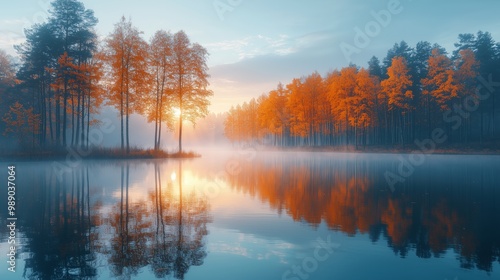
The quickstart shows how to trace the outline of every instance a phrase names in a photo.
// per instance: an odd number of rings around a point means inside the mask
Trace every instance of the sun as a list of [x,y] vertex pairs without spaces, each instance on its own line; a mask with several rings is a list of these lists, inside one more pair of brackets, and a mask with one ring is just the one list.
[[180,117],[181,113],[181,110],[178,108],[173,108],[173,112],[175,117]]

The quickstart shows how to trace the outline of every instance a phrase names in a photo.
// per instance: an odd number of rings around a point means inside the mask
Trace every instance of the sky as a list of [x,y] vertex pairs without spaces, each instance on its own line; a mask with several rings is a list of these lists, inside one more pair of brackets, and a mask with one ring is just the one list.
[[[423,40],[442,45],[451,53],[459,33],[475,33],[480,30],[491,32],[495,41],[500,41],[500,21],[498,17],[500,1],[496,0],[439,1],[435,0],[379,0],[375,1],[349,0],[270,0],[143,0],[139,1],[113,0],[81,0],[87,9],[92,9],[99,20],[96,30],[99,36],[106,37],[122,16],[131,18],[133,24],[144,33],[144,39],[149,40],[158,29],[169,30],[173,33],[183,29],[193,42],[197,42],[206,48],[210,54],[208,61],[210,72],[210,87],[214,92],[210,108],[211,112],[220,113],[226,111],[232,106],[249,100],[275,88],[279,82],[287,83],[294,79],[317,71],[323,75],[332,70],[354,63],[362,67],[366,66],[368,60],[374,55],[382,59],[395,43],[404,40],[411,46]],[[14,1],[0,0],[0,48],[15,56],[13,45],[24,41],[23,29],[47,19],[51,0],[18,0]]]

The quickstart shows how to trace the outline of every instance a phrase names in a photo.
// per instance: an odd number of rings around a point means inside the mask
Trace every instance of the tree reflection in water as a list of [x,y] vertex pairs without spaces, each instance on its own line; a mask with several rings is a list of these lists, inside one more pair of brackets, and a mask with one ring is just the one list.
[[271,207],[280,212],[284,211],[296,221],[304,221],[315,227],[324,222],[333,230],[339,230],[351,236],[358,234],[368,234],[372,241],[377,242],[382,235],[392,250],[403,258],[413,251],[420,258],[441,257],[449,248],[455,251],[462,267],[491,271],[493,262],[500,261],[500,225],[498,221],[500,214],[500,193],[495,182],[500,182],[500,175],[494,167],[482,162],[478,164],[440,163],[435,166],[447,166],[436,172],[432,164],[421,168],[420,173],[412,176],[392,194],[389,189],[384,177],[384,171],[391,170],[397,174],[397,167],[393,163],[354,157],[339,160],[334,157],[318,159],[314,157],[303,158],[271,157],[250,162],[243,160],[240,163],[241,172],[229,175],[228,180],[231,187],[241,190],[269,203]]
[[114,230],[114,234],[111,240],[111,246],[109,261],[113,275],[118,276],[125,276],[129,277],[138,273],[139,269],[147,264],[147,241],[151,236],[150,228],[151,224],[147,217],[148,213],[145,203],[137,203],[131,204],[129,196],[129,181],[130,167],[127,162],[126,166],[121,166],[121,179],[120,200],[117,206],[115,205],[110,215],[110,225]]
[[97,276],[97,267],[95,243],[98,238],[98,234],[92,225],[95,211],[91,211],[90,199],[89,168],[82,168],[59,180],[55,174],[50,172],[34,172],[32,179],[32,188],[22,194],[24,207],[19,209],[23,224],[22,230],[26,237],[26,245],[22,250],[28,254],[23,276],[29,279],[90,279]]
[[177,279],[183,279],[190,267],[202,265],[207,254],[203,237],[208,234],[207,225],[211,220],[208,200],[194,191],[187,194],[183,190],[183,178],[182,161],[178,162],[178,179],[169,181],[166,187],[162,183],[160,166],[155,162],[155,188],[148,196],[148,201],[130,203],[129,192],[129,166],[122,167],[122,184],[120,201],[112,210],[110,222],[114,232],[111,242],[111,249],[109,253],[109,261],[114,276],[122,276],[129,277],[137,274],[140,268],[149,265],[156,277],[161,278],[171,275]]

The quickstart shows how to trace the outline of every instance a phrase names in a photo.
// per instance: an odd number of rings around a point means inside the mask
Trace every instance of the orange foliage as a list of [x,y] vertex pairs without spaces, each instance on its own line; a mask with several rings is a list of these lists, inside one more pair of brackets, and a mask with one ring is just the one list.
[[346,129],[349,123],[349,120],[353,120],[352,116],[355,104],[356,97],[355,96],[356,83],[357,71],[356,67],[352,66],[350,67],[344,68],[339,72],[335,72],[331,74],[329,92],[329,100],[331,105],[333,116],[336,120],[344,122]]
[[473,51],[469,49],[464,49],[459,52],[460,57],[457,61],[455,66],[456,70],[455,75],[456,83],[458,87],[458,93],[460,97],[475,96],[475,90],[477,82],[476,79],[478,75],[479,62],[476,59]]
[[451,60],[446,55],[441,53],[438,49],[433,49],[428,61],[429,69],[427,77],[422,80],[422,84],[424,88],[422,93],[425,95],[430,95],[432,99],[439,107],[441,111],[447,111],[450,107],[450,103],[458,97],[458,91],[459,89],[454,78],[454,72]]
[[276,89],[269,92],[269,95],[259,98],[258,117],[260,127],[267,131],[271,133],[278,134],[282,134],[288,125],[289,113],[286,106],[287,98],[288,93],[281,83],[280,83]]
[[410,103],[413,98],[413,94],[411,90],[412,82],[406,60],[402,57],[393,57],[391,66],[387,69],[388,75],[388,79],[381,82],[382,89],[387,96],[388,110],[391,111],[396,109],[404,111],[412,109]]

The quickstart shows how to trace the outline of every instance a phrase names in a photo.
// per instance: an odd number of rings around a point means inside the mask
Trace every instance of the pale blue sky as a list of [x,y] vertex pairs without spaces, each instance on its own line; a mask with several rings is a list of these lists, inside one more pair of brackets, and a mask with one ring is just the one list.
[[[330,70],[348,65],[350,61],[364,67],[371,55],[377,55],[381,60],[394,43],[405,40],[412,46],[422,40],[438,43],[451,51],[459,33],[475,33],[479,30],[491,32],[495,40],[500,41],[500,22],[498,14],[500,1],[494,0],[473,1],[389,0],[370,1],[354,0],[323,1],[315,0],[279,0],[273,1],[253,0],[143,0],[139,1],[111,0],[82,0],[86,7],[92,9],[99,20],[97,30],[100,37],[109,34],[121,16],[131,17],[134,25],[144,32],[144,38],[148,40],[156,30],[163,29],[172,31],[185,30],[192,40],[205,46],[210,53],[209,64],[212,77],[210,81],[215,94],[211,109],[216,112],[226,111],[232,105],[257,96],[274,88],[278,82],[288,83],[292,78],[307,75],[316,70],[323,74]],[[24,41],[22,29],[44,18],[49,7],[50,0],[0,0],[0,47],[15,55],[12,44]],[[389,3],[397,6],[400,12],[392,15],[386,26],[380,28],[369,42],[347,60],[340,47],[343,42],[354,46],[355,27],[363,29],[374,19],[372,13],[387,9]],[[236,4],[220,16],[214,7],[215,3]]]

